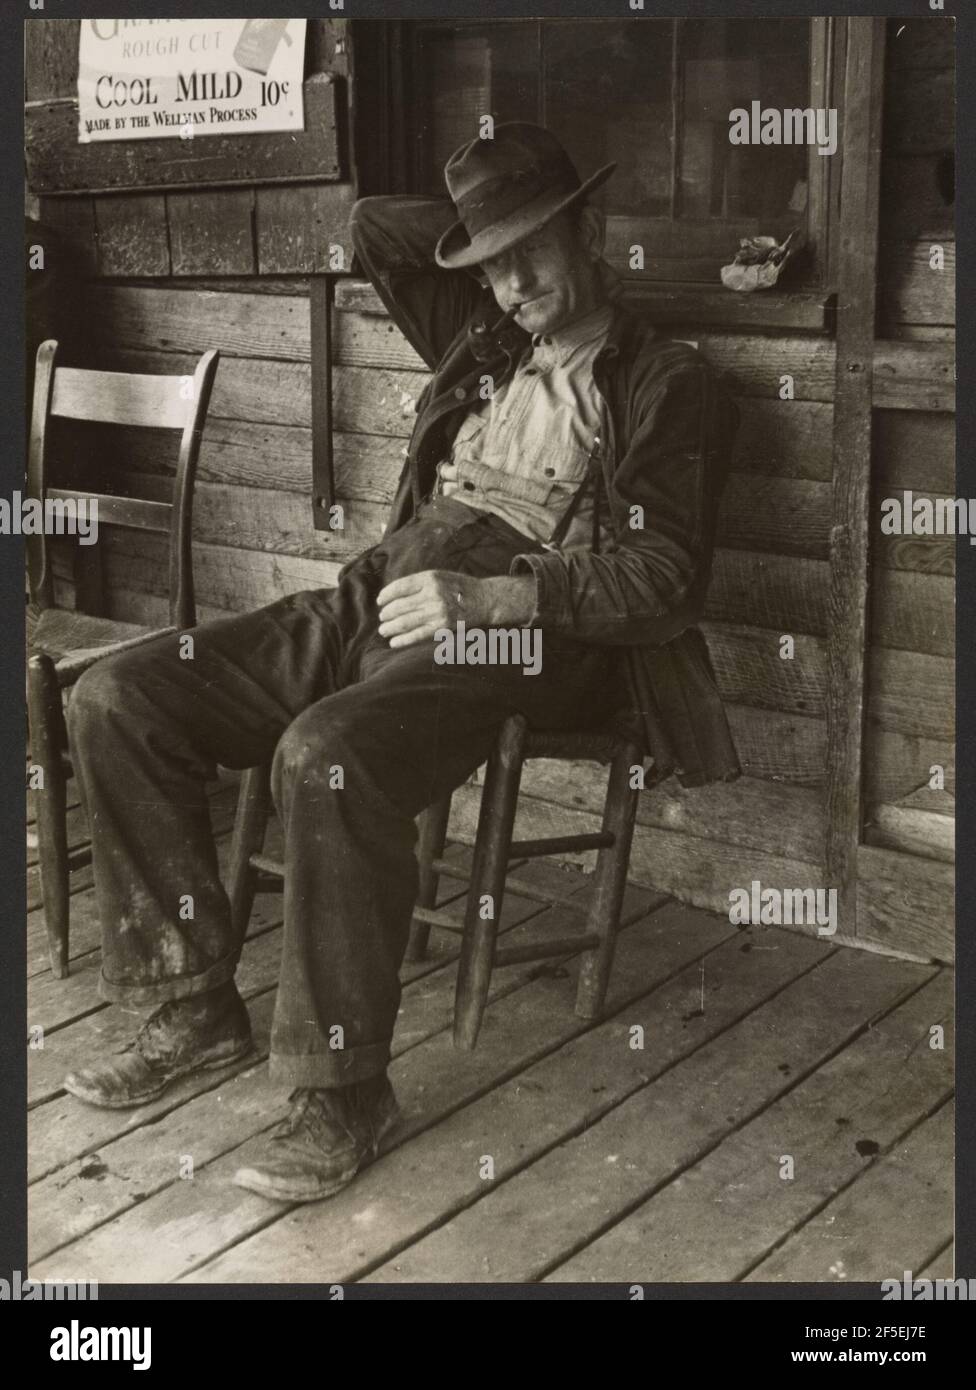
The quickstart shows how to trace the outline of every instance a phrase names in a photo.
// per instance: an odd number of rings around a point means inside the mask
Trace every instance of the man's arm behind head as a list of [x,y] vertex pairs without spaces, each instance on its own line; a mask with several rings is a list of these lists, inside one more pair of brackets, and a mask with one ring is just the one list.
[[441,234],[458,218],[450,199],[409,195],[363,197],[354,205],[350,220],[351,239],[358,268],[367,276],[405,337],[432,370],[477,308],[494,303],[492,297],[471,271],[441,269],[434,262],[434,248]]

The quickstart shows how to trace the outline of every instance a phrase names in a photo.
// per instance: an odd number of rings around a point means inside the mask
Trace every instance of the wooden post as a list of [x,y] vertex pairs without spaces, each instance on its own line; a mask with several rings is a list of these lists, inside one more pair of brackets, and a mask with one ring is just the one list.
[[828,654],[825,885],[838,889],[838,918],[841,931],[855,935],[857,853],[861,835],[862,807],[861,773],[865,696],[873,357],[874,353],[885,20],[861,17],[849,19],[845,75],[840,222],[837,267],[837,319],[830,569]]

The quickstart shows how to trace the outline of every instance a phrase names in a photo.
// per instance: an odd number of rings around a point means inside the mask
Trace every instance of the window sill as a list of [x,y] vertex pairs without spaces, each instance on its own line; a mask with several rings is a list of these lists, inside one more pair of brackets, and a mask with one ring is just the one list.
[[[709,284],[673,284],[668,287],[625,280],[623,292],[626,302],[644,307],[661,323],[702,327],[708,326],[801,332],[826,335],[832,332],[834,295],[823,290],[787,292],[765,291],[743,294]],[[386,310],[372,286],[361,280],[341,278],[336,283],[335,308],[340,311],[386,315]]]
[[826,290],[789,291],[759,290],[749,293],[736,292],[714,284],[674,283],[663,285],[625,279],[623,291],[626,302],[646,308],[656,321],[669,324],[799,331],[825,335],[833,332],[833,314],[836,295]]

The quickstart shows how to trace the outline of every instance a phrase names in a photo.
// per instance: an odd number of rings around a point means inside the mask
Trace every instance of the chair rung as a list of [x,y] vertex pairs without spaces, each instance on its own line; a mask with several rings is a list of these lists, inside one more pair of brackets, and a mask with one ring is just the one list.
[[254,853],[248,858],[250,867],[260,872],[280,879],[284,879],[284,866],[281,861],[260,853]]
[[512,841],[509,848],[509,857],[522,857],[531,858],[560,853],[569,850],[580,851],[614,846],[615,838],[613,832],[595,832],[532,840]]
[[[587,904],[568,898],[559,898],[516,877],[506,879],[505,891],[549,907],[559,907],[586,914]],[[282,862],[260,853],[253,853],[248,860],[252,869],[272,880],[263,891],[272,891],[281,887],[284,874],[284,866]],[[460,934],[464,929],[445,914],[433,909],[416,907],[413,914],[415,919]],[[442,859],[433,859],[432,866],[436,872],[464,881],[468,880],[469,874],[460,870],[453,864]],[[519,847],[518,854],[524,854],[524,848]]]
[[467,882],[470,877],[470,869],[462,866],[455,862],[441,858],[435,858],[430,861],[433,872],[457,880]]
[[601,938],[595,933],[586,933],[574,937],[560,938],[547,942],[542,942],[515,947],[501,947],[496,950],[493,964],[501,966],[554,957],[593,948],[600,944]]
[[[436,857],[431,860],[431,868],[434,873],[466,883],[470,881],[470,866],[466,867],[453,860],[449,860],[441,857]],[[514,852],[517,846],[513,845],[509,858],[510,860],[517,857]]]
[[464,927],[442,910],[418,906],[412,911],[414,920],[446,930],[455,934],[463,935]]

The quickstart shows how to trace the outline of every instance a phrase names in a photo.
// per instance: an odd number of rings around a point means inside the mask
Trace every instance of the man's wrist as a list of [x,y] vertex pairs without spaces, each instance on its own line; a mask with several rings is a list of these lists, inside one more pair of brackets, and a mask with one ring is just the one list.
[[512,577],[507,576],[487,578],[483,581],[486,587],[486,607],[488,615],[488,626],[525,626],[529,624],[536,607],[536,581],[533,575]]

